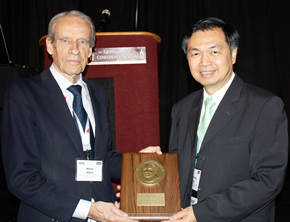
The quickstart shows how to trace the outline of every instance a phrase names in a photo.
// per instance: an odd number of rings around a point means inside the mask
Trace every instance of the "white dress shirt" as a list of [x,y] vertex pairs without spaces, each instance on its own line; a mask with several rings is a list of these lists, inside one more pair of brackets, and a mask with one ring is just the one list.
[[[212,95],[211,96],[216,104],[213,108],[214,112],[214,114],[216,110],[224,96],[226,92],[230,86],[235,76],[235,73],[233,73],[231,77],[227,83],[220,89]],[[205,111],[205,104],[204,102],[207,97],[210,96],[205,90],[203,87],[203,100],[201,112],[199,121],[199,125],[200,125],[200,123]],[[198,134],[199,126],[198,126],[197,132],[197,136]],[[199,151],[200,147],[197,147],[197,151]]]
[[[82,80],[82,74],[80,74],[80,78],[76,84],[72,84],[69,80],[62,75],[55,69],[54,64],[50,65],[50,70],[52,74],[59,86],[66,100],[68,107],[71,112],[72,117],[73,115],[73,94],[66,89],[72,85],[78,85],[82,86],[82,100],[85,111],[87,112],[88,118],[91,124],[94,135],[95,135],[95,120],[94,116],[93,109],[89,93],[86,83]],[[80,199],[80,200],[72,216],[73,217],[81,219],[86,219],[88,215],[91,206],[91,202],[83,199]],[[95,221],[90,219],[89,219],[91,221]]]

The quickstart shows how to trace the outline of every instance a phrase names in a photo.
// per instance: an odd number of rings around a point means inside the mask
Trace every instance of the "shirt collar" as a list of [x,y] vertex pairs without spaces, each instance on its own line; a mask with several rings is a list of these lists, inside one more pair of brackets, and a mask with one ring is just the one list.
[[77,85],[77,84],[82,86],[86,84],[84,83],[82,78],[82,74],[80,74],[80,77],[77,83],[75,84],[73,84],[67,79],[57,71],[54,65],[53,63],[49,68],[53,76],[57,82],[63,92],[64,91],[70,86],[73,85]]

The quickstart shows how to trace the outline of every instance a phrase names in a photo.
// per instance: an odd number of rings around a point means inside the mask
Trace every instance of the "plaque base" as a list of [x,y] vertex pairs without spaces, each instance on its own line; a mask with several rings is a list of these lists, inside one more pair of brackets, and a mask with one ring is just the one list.
[[159,213],[128,213],[128,217],[131,219],[139,221],[161,221],[168,220],[168,218],[174,213],[163,213],[165,214]]
[[130,218],[140,221],[161,221],[168,220],[168,217],[181,210],[180,190],[179,179],[178,154],[174,153],[157,154],[155,153],[122,153],[121,187],[120,208],[129,215]]

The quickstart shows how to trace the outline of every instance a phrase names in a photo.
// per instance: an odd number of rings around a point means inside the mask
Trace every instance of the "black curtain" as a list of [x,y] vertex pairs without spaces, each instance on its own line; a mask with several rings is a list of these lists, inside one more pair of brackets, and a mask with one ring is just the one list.
[[[42,71],[43,69],[43,49],[38,44],[39,39],[43,36],[47,34],[47,29],[50,19],[59,12],[76,9],[85,13],[91,17],[95,25],[100,20],[102,10],[107,8],[111,11],[110,22],[106,31],[124,31],[133,30],[135,25],[135,20],[136,0],[108,0],[104,1],[94,0],[87,0],[83,1],[79,0],[27,0],[23,1],[13,0],[0,0],[0,22],[2,26],[11,60],[15,63],[21,65],[30,66]],[[7,64],[8,61],[6,55],[2,38],[1,36],[0,45],[0,64]]]
[[[239,31],[241,38],[237,61],[234,68],[237,74],[244,80],[274,93],[283,99],[288,115],[290,111],[290,78],[288,72],[288,63],[290,59],[288,42],[290,38],[289,19],[289,7],[287,1],[261,0],[257,1],[249,0],[234,1],[230,0],[110,0],[103,1],[97,0],[61,0],[28,0],[24,1],[12,0],[1,0],[0,5],[0,22],[3,28],[11,60],[17,64],[33,67],[41,71],[43,70],[43,52],[37,41],[47,33],[47,25],[52,16],[61,11],[75,9],[82,11],[91,17],[95,24],[100,19],[102,10],[108,8],[111,12],[111,20],[105,31],[148,31],[159,35],[162,39],[159,73],[160,93],[160,111],[161,145],[164,152],[168,151],[168,141],[171,121],[170,114],[173,104],[185,96],[202,87],[194,81],[190,74],[185,56],[181,50],[181,42],[184,31],[200,19],[212,16],[220,18],[225,21],[233,24]],[[290,208],[290,194],[289,189],[290,177],[287,176],[285,187],[277,202],[277,221],[288,221],[290,216],[284,216]],[[8,64],[2,38],[0,44],[0,64]],[[138,24],[136,30],[135,23],[136,6],[138,9]]]
[[186,59],[181,49],[181,43],[184,31],[200,19],[213,16],[221,19],[234,25],[239,31],[241,38],[237,61],[234,68],[237,73],[246,81],[270,91],[284,99],[288,112],[290,108],[289,95],[289,79],[287,62],[289,58],[287,42],[290,36],[289,26],[287,20],[288,16],[287,12],[289,8],[285,5],[272,1],[262,0],[258,1],[206,0],[184,0],[180,1],[170,0],[139,0],[139,24],[138,29],[153,32],[159,35],[162,39],[162,44],[160,70],[160,87],[161,117],[162,137],[167,139],[163,140],[165,151],[168,145],[167,140],[170,128],[170,110],[173,104],[191,92],[200,88],[200,85],[194,81],[189,71]]
[[[160,101],[161,143],[163,151],[167,151],[168,143],[168,138],[170,131],[170,111],[174,103],[175,103],[185,96],[202,87],[197,82],[193,80],[188,67],[186,58],[181,49],[181,43],[185,30],[190,27],[200,19],[208,17],[217,17],[232,24],[238,29],[241,39],[238,54],[237,62],[234,67],[235,72],[245,81],[265,89],[279,96],[283,99],[288,117],[290,112],[290,78],[288,72],[288,64],[290,57],[288,52],[289,48],[287,43],[290,39],[289,18],[288,12],[290,8],[285,1],[279,2],[268,0],[253,1],[249,0],[238,1],[226,0],[183,0],[179,1],[171,0],[139,0],[139,18],[138,29],[152,32],[158,34],[162,39],[162,44],[160,68]],[[277,199],[277,206],[276,221],[289,221],[290,217],[287,212],[290,210],[290,174],[288,169],[285,186],[282,192]]]

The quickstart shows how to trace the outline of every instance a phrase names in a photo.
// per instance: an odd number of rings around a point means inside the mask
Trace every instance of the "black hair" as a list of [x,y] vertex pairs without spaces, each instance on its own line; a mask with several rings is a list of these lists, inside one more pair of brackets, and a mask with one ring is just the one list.
[[185,32],[184,37],[182,43],[182,49],[187,56],[187,51],[188,41],[194,32],[199,31],[203,31],[212,30],[216,28],[220,28],[223,32],[225,36],[227,44],[229,45],[231,53],[232,53],[235,48],[238,48],[239,42],[239,37],[240,39],[238,32],[234,26],[230,24],[226,23],[220,19],[212,17],[210,17],[199,21],[189,29]]

